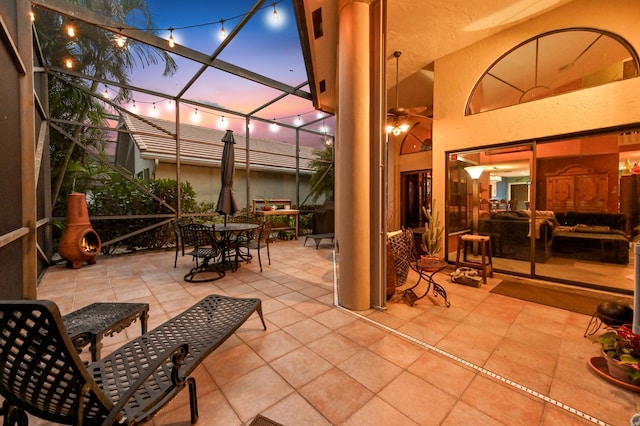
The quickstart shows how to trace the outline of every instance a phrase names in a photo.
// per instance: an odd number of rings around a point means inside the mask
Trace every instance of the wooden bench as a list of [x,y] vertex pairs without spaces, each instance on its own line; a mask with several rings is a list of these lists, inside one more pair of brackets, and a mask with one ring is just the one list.
[[136,424],[148,421],[185,387],[189,387],[191,423],[196,423],[198,416],[195,379],[190,375],[203,359],[228,339],[254,312],[258,312],[265,330],[260,299],[209,295],[191,307],[152,330],[118,348],[100,360],[87,365],[82,361],[65,329],[63,319],[56,304],[48,300],[25,301],[0,301],[0,394],[4,399],[1,413],[6,424],[27,424],[27,412],[47,421],[65,424]]

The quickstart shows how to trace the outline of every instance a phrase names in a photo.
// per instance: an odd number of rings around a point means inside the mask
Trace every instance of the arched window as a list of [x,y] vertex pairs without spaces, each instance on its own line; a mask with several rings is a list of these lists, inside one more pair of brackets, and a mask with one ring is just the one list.
[[638,55],[627,41],[616,35],[601,30],[585,28],[572,28],[553,31],[532,38],[517,46],[502,56],[491,65],[476,84],[467,104],[465,116],[527,102],[637,76],[639,68]]
[[400,153],[402,155],[432,150],[432,121],[427,118],[422,118],[415,123],[403,138]]

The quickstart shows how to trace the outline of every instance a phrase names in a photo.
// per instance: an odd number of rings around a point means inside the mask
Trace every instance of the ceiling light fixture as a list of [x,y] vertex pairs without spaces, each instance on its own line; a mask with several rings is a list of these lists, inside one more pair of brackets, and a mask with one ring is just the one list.
[[494,167],[492,172],[491,173],[489,178],[490,182],[500,182],[502,181],[502,177],[496,174],[498,169],[498,167]]
[[396,100],[395,107],[389,111],[393,117],[387,120],[386,133],[391,133],[396,136],[407,131],[410,127],[410,125],[406,123],[404,110],[403,110],[398,107],[399,103],[399,58],[403,52],[395,51],[394,56],[396,59]]

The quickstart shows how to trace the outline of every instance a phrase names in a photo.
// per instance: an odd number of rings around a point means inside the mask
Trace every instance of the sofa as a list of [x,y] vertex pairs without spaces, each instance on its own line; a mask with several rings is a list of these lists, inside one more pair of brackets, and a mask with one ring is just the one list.
[[629,241],[626,234],[626,214],[620,213],[586,212],[556,212],[555,216],[558,223],[554,230],[552,246],[552,254],[560,257],[570,257],[585,260],[597,261],[609,263],[629,264]]
[[[509,211],[505,212],[492,212],[487,216],[478,219],[478,234],[491,236],[492,256],[521,260],[531,260],[530,228],[528,211]],[[554,224],[546,219],[537,221],[535,231],[536,235],[535,242],[535,261],[544,263],[551,256],[551,252]]]
[[[569,257],[584,260],[623,264],[629,264],[629,242],[625,233],[626,225],[626,215],[621,213],[589,212],[565,212],[537,211],[534,231],[535,233],[535,262],[545,263],[550,256]],[[527,261],[531,259],[530,228],[530,210],[522,210],[507,212],[493,212],[479,219],[479,234],[491,236],[492,256]]]

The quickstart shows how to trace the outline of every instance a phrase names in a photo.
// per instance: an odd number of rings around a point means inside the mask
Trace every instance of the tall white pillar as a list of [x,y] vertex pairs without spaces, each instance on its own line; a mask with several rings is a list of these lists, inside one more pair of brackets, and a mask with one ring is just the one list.
[[370,212],[371,204],[371,181],[373,177],[370,168],[370,79],[370,67],[369,6],[367,2],[353,1],[344,1],[339,12],[338,81],[338,103],[336,157],[336,226],[339,252],[338,283],[338,304],[352,310],[365,310],[371,307],[371,284],[373,273],[370,260],[372,233]]

